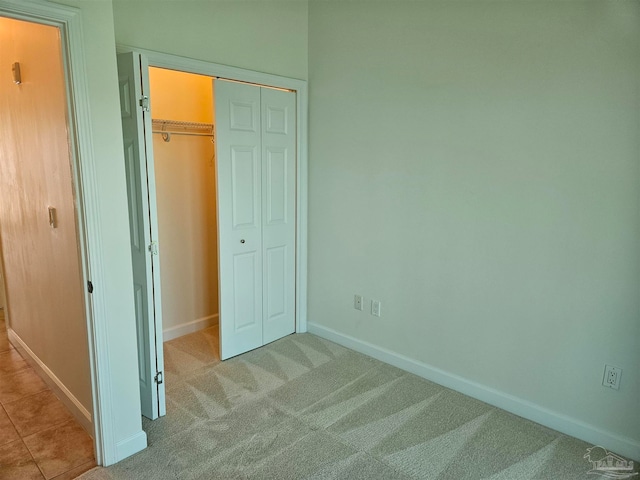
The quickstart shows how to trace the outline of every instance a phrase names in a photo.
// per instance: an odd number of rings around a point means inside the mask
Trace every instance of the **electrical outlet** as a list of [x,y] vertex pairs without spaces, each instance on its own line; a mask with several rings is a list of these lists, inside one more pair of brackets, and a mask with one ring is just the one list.
[[371,314],[374,316],[380,317],[381,315],[381,302],[376,300],[372,300],[371,303]]
[[605,368],[602,385],[606,387],[618,390],[619,389],[622,369],[620,368],[605,364]]
[[354,309],[361,311],[363,311],[364,301],[363,296],[359,295],[355,294],[357,295],[354,295]]

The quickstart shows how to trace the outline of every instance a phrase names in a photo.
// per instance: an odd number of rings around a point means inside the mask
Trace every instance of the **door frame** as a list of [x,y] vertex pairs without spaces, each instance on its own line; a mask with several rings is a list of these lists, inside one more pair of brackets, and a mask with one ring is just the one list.
[[106,328],[108,317],[104,300],[105,283],[103,279],[105,264],[102,246],[98,199],[94,192],[98,190],[98,184],[92,140],[92,130],[89,106],[90,100],[86,74],[82,21],[79,9],[58,4],[41,2],[0,0],[0,16],[7,18],[56,27],[60,30],[63,67],[65,80],[71,163],[72,181],[76,199],[76,221],[83,285],[91,280],[94,285],[93,295],[83,288],[91,380],[93,437],[97,465],[113,463],[117,455],[117,448],[111,416],[113,405],[109,372],[109,361],[107,353],[107,333]]
[[[168,54],[122,44],[116,44],[116,53],[134,52],[144,56],[149,67],[155,67],[243,82],[295,91],[296,97],[297,130],[296,149],[296,244],[295,274],[296,333],[303,333],[307,331],[307,199],[308,185],[307,181],[308,163],[308,134],[307,130],[308,108],[308,92],[307,81],[265,73]],[[158,208],[154,203],[153,208]]]

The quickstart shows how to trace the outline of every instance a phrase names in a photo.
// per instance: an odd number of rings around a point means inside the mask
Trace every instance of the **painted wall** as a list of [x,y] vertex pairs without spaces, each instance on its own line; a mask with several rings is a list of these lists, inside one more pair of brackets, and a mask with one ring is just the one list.
[[101,378],[109,388],[113,406],[113,411],[103,413],[110,423],[111,437],[103,439],[113,445],[111,449],[112,456],[105,459],[107,464],[123,459],[146,446],[146,436],[142,429],[137,369],[137,352],[134,309],[127,200],[116,62],[113,15],[111,1],[56,0],[56,2],[78,8],[81,12],[86,79],[90,101],[91,139],[97,183],[89,192],[97,200],[100,210],[96,223],[92,225],[100,237],[102,251],[103,277],[95,280],[94,301],[105,313],[107,321],[98,326],[107,334]]
[[[9,326],[70,392],[91,416],[92,399],[82,274],[78,246],[78,236],[66,117],[67,108],[59,32],[57,28],[0,17],[0,42],[3,46],[0,62],[0,111],[9,113],[0,120],[0,136],[8,140],[0,143],[0,227],[8,296]],[[19,61],[23,78],[21,85],[14,84],[10,70],[14,61]],[[49,206],[55,208],[56,229],[49,226]]]
[[247,69],[303,79],[307,79],[307,20],[308,8],[306,0],[273,0],[221,1],[195,0],[187,2],[176,0],[167,0],[159,3],[142,0],[114,0],[113,5],[116,41],[121,44]]
[[[160,134],[154,134],[153,139],[159,232],[160,262],[162,290],[162,321],[166,339],[216,323],[218,312],[218,273],[214,145],[209,137],[171,135],[169,142],[165,142]],[[213,90],[212,79],[208,77],[155,68],[150,68],[150,93],[152,118],[203,123],[213,123]]]
[[150,78],[152,118],[189,122],[208,123],[213,123],[214,108],[213,91],[213,78],[205,76],[187,73],[166,69],[151,67],[149,71]]
[[[636,1],[596,2],[363,2],[318,2],[309,5],[310,152],[309,185],[309,318],[311,323],[348,335],[530,403],[618,437],[640,456],[640,375],[636,372],[640,361],[640,216],[637,211],[640,193],[640,4]],[[375,299],[382,301],[382,318],[353,310],[353,294]],[[624,369],[619,392],[601,386],[605,362]]]

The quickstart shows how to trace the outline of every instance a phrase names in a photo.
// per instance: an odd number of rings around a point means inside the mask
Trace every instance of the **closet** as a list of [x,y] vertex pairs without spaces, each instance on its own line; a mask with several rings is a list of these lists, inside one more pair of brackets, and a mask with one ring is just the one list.
[[[295,98],[292,92],[215,79],[215,88],[211,77],[151,67],[149,73],[160,267],[163,341],[218,324],[219,314],[218,291],[224,297],[226,321],[220,333],[224,341],[221,356],[227,358],[263,345],[295,331],[294,298],[295,270]],[[218,242],[216,212],[218,205],[223,228]],[[214,140],[214,120],[218,113],[220,139]],[[216,170],[221,181],[216,194]],[[215,108],[214,93],[219,100],[219,108]],[[222,254],[218,270],[218,245]],[[221,155],[216,166],[216,147]]]
[[139,378],[142,414],[152,420],[165,414],[164,361],[163,341],[219,324],[219,353],[222,361],[296,332],[296,206],[298,133],[296,91],[148,66],[146,55],[130,52],[117,55],[130,223],[133,283],[139,358]]

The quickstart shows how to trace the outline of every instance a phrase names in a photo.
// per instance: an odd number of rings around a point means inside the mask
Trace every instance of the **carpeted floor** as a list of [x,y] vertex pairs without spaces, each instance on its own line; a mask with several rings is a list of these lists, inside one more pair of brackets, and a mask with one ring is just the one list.
[[602,478],[588,473],[592,466],[584,457],[588,444],[521,418],[309,334],[296,334],[222,363],[217,356],[217,333],[211,329],[165,343],[167,416],[153,422],[143,420],[150,446],[144,451],[110,468],[98,468],[80,477],[84,480],[129,479],[307,479],[383,480],[400,479],[473,479],[508,480],[541,479],[558,480]]

